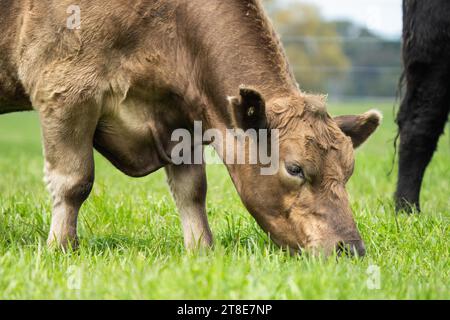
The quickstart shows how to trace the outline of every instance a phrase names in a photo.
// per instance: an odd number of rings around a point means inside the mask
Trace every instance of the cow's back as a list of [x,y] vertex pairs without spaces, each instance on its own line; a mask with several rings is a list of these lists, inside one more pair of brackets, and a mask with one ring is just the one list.
[[[164,39],[170,39],[174,29],[174,12],[177,1],[144,0],[131,2],[122,0],[102,1],[93,1],[81,0],[77,3],[81,14],[81,26],[69,29],[68,24],[71,14],[70,9],[74,3],[70,0],[15,1],[11,0],[0,0],[0,6],[7,9],[0,12],[0,26],[6,35],[0,39],[0,51],[5,53],[0,58],[0,113],[32,108],[28,102],[31,98],[35,108],[39,109],[38,97],[40,91],[53,92],[60,90],[72,93],[68,100],[78,99],[82,95],[93,97],[105,88],[113,86],[129,77],[140,78],[144,75],[150,77],[159,78],[150,74],[155,69],[168,70],[162,67],[164,54]],[[144,79],[126,79],[127,84]]]
[[0,29],[2,33],[0,37],[0,114],[15,111],[29,110],[31,107],[29,100],[19,80],[17,64],[15,57],[17,50],[17,40],[19,35],[24,9],[22,5],[22,1],[8,0],[0,0]]

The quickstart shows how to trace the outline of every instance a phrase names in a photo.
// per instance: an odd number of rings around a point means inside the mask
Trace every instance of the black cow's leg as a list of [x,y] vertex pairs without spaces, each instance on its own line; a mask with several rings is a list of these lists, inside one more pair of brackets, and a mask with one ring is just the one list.
[[397,211],[404,210],[411,213],[413,209],[420,211],[419,198],[423,176],[436,148],[440,136],[443,132],[448,117],[450,102],[450,90],[449,86],[450,72],[444,65],[416,65],[407,70],[407,91],[400,110],[397,120],[400,132],[399,171],[399,176],[395,198]]

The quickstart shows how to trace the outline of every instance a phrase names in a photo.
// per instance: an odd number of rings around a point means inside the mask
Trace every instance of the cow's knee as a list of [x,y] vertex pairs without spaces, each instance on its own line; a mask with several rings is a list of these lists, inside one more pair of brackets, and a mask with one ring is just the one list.
[[94,179],[93,175],[82,174],[84,175],[77,175],[79,176],[68,177],[69,179],[63,188],[61,188],[61,194],[66,202],[72,205],[78,206],[82,204],[89,196],[91,192],[93,187]]
[[53,198],[53,208],[51,228],[48,239],[49,246],[66,249],[70,247],[75,248],[78,246],[77,227],[78,212],[82,204],[88,197],[92,189],[94,179],[92,175],[83,174],[77,175],[68,174],[64,175],[53,173],[48,174],[48,186]]
[[70,164],[67,164],[63,170],[48,169],[46,166],[45,173],[45,181],[52,196],[55,201],[63,201],[73,205],[80,205],[87,199],[92,189],[94,181],[94,175],[93,168],[88,168],[91,166],[87,164],[86,168],[70,168]]

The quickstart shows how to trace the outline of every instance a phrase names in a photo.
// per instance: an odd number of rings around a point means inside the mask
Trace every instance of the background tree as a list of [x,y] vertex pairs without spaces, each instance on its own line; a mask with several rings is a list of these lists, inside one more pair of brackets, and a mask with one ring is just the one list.
[[356,25],[350,21],[327,21],[322,18],[318,9],[314,6],[300,2],[287,5],[283,2],[278,0],[264,0],[264,4],[270,15],[277,30],[281,35],[286,49],[287,54],[302,89],[306,91],[321,92],[328,92],[331,98],[364,97],[393,97],[396,93],[397,83],[401,72],[400,53],[401,46],[400,41],[386,41],[366,28]]

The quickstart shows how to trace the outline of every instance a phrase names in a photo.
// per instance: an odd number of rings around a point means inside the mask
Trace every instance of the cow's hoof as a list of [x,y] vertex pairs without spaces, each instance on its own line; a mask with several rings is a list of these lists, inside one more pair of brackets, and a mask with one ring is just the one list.
[[409,214],[420,213],[420,207],[418,203],[411,202],[403,198],[398,198],[398,196],[395,200],[395,207],[396,213],[405,213]]
[[67,252],[75,251],[77,250],[79,246],[79,242],[77,237],[62,239],[57,239],[54,237],[52,237],[47,240],[47,245],[50,250],[60,251]]
[[199,242],[193,243],[185,243],[185,248],[187,252],[191,253],[206,252],[212,250],[214,247],[213,241],[209,239],[203,239]]

